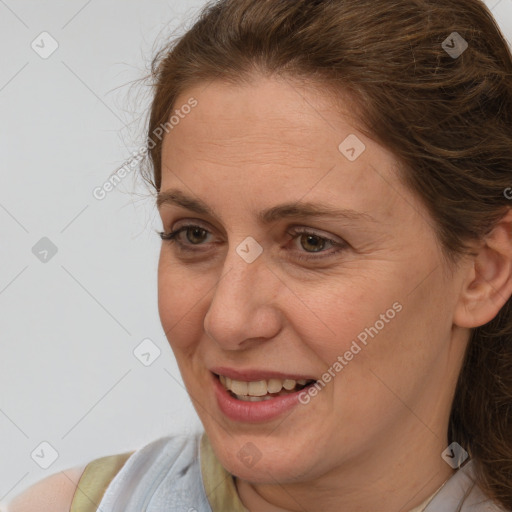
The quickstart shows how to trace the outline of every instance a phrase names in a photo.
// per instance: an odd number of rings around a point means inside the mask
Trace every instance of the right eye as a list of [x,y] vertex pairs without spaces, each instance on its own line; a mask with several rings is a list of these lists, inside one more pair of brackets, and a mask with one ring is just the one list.
[[[176,243],[180,250],[189,251],[195,251],[186,246],[203,245],[202,242],[210,232],[201,226],[191,224],[185,225],[171,232],[160,232],[158,233],[163,241],[174,243]],[[180,235],[185,231],[187,243],[186,241],[185,243]]]

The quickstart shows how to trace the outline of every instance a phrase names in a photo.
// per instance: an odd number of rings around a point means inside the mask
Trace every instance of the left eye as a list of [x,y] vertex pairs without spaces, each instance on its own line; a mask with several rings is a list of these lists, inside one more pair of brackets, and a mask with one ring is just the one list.
[[[294,239],[298,239],[302,248],[306,248],[306,246],[313,247],[313,251],[298,251],[296,257],[300,260],[312,260],[332,257],[349,246],[343,241],[336,241],[303,228],[296,228],[286,233]],[[328,243],[333,248],[331,251],[327,252],[323,250]],[[321,253],[321,256],[312,256],[311,253]]]
[[[307,249],[304,251],[298,251],[297,257],[300,259],[319,259],[319,257],[309,256],[310,253],[324,253],[325,246],[329,244],[334,250],[329,252],[327,256],[332,256],[348,246],[346,243],[333,240],[302,228],[303,229],[293,229],[286,233],[293,239],[298,239],[302,248]],[[204,245],[203,243],[208,235],[213,234],[202,226],[194,225],[185,225],[169,233],[163,232],[157,232],[163,241],[175,242],[180,250],[186,252],[199,252],[198,250],[190,248],[190,246]],[[183,242],[180,236],[182,233],[186,233],[186,242]],[[308,248],[313,250],[307,250]]]
[[314,233],[303,231],[294,231],[287,233],[294,238],[297,238],[300,242],[302,247],[305,248],[305,244],[306,244],[313,248],[313,252],[319,252],[325,247],[326,243],[336,244],[335,242],[327,238],[321,236]]

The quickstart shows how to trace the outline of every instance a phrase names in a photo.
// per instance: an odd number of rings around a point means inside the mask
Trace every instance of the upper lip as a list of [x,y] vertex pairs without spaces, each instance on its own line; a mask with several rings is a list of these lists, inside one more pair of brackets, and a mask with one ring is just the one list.
[[233,380],[250,382],[273,379],[286,380],[286,379],[293,380],[317,380],[314,376],[296,373],[284,373],[280,371],[275,371],[264,369],[238,369],[226,367],[213,367],[209,370],[215,374],[227,377]]

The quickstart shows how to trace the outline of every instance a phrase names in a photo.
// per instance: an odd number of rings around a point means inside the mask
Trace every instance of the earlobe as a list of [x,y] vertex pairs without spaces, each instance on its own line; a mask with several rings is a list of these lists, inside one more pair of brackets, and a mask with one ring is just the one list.
[[481,326],[491,321],[498,313],[503,306],[512,295],[512,209],[508,209],[507,214],[501,218],[490,233],[485,238],[480,245],[474,258],[468,268],[467,276],[462,286],[457,306],[454,313],[454,323],[461,327],[473,328]]

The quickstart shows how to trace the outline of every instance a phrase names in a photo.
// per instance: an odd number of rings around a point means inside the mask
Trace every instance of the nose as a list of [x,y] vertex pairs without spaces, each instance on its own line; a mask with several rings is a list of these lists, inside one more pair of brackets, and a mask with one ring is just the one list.
[[248,263],[231,247],[225,260],[223,272],[218,281],[209,307],[204,319],[204,329],[207,335],[211,338],[225,350],[242,350],[248,348],[251,344],[274,338],[281,329],[281,317],[276,299],[282,283],[272,271],[266,266],[263,253],[253,263]]

